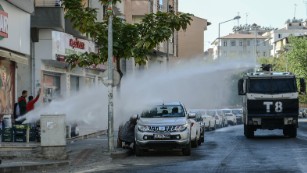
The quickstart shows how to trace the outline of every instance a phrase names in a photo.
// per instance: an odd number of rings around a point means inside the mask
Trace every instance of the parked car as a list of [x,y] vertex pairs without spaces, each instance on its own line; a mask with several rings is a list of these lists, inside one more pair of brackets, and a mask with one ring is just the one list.
[[207,114],[211,116],[215,119],[215,125],[213,129],[216,129],[222,127],[222,123],[223,125],[222,121],[223,121],[221,116],[217,114],[217,111],[215,110],[207,110]]
[[195,113],[195,118],[192,118],[199,124],[200,130],[199,128],[200,132],[200,139],[198,141],[198,145],[201,145],[202,142],[204,142],[205,129],[205,125],[203,121],[203,119],[201,115],[202,115],[200,111],[196,110],[190,110],[190,118],[191,118],[194,116],[191,114]]
[[300,108],[299,111],[299,118],[306,118],[307,116],[307,108]]
[[205,124],[205,128],[206,130],[210,130],[214,129],[216,125],[215,124],[215,117],[209,116],[211,115],[203,114],[202,116],[204,124]]
[[152,106],[152,108],[144,111],[138,116],[137,123],[135,127],[135,154],[138,156],[143,154],[146,149],[168,149],[170,150],[175,149],[179,149],[183,151],[183,155],[191,155],[191,142],[192,122],[190,119],[185,107],[182,103],[178,102],[174,102],[172,103],[165,103],[158,105]]
[[237,124],[242,124],[243,122],[243,110],[239,108],[237,109],[232,109],[232,113],[236,116],[237,122]]
[[232,113],[225,113],[225,115],[227,118],[228,124],[235,125],[237,124],[237,120],[236,116]]
[[221,118],[222,116],[222,127],[224,127],[228,126],[228,122],[227,118],[222,110],[218,109],[217,112],[217,113]]
[[201,127],[199,122],[197,122],[196,117],[196,113],[192,112],[189,112],[189,119],[191,123],[191,145],[194,149],[195,148],[200,144],[201,144]]

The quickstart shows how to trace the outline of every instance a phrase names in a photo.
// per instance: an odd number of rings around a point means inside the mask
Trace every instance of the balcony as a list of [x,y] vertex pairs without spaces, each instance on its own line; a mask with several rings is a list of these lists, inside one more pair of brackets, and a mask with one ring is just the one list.
[[35,0],[35,7],[60,7],[61,5],[61,0]]
[[35,0],[35,10],[34,15],[31,16],[31,26],[32,28],[45,29],[53,29],[59,31],[64,31],[65,29],[64,10],[61,6],[61,1],[59,0]]

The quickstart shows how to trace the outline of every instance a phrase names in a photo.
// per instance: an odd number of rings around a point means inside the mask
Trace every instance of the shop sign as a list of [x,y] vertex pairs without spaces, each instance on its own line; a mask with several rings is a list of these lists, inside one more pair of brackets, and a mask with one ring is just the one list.
[[52,35],[53,53],[53,57],[58,58],[55,56],[59,55],[63,55],[64,56],[74,54],[80,55],[86,52],[95,52],[95,43],[91,41],[79,38],[77,38],[69,34],[61,32],[56,31],[52,31]]
[[0,40],[2,40],[4,38],[8,38],[8,13],[6,13],[1,5],[0,6]]
[[80,42],[77,38],[75,39],[69,39],[69,45],[73,48],[84,49],[85,47],[85,43],[81,41]]

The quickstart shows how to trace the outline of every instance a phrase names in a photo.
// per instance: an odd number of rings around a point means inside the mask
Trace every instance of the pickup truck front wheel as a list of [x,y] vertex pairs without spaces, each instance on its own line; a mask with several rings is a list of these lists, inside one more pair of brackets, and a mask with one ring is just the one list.
[[143,151],[136,143],[135,146],[135,155],[138,156],[142,156],[143,155]]
[[187,144],[185,148],[182,149],[182,152],[184,156],[190,156],[191,154],[191,142],[188,143],[190,144]]

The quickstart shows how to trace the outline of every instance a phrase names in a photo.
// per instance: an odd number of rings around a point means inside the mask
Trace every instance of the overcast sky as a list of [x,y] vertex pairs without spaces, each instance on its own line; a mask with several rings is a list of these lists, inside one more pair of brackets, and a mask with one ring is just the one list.
[[[307,0],[183,0],[179,0],[179,11],[193,14],[198,17],[206,19],[212,23],[205,32],[205,50],[210,47],[211,42],[218,37],[218,23],[234,18],[238,13],[241,17],[239,24],[251,24],[255,23],[262,26],[268,27],[281,28],[284,24],[287,19],[292,19],[294,16],[298,19],[306,19],[306,6],[304,2],[305,1],[307,4]],[[232,32],[232,27],[238,24],[239,21],[232,21],[227,23],[221,24],[221,36],[224,36]]]

